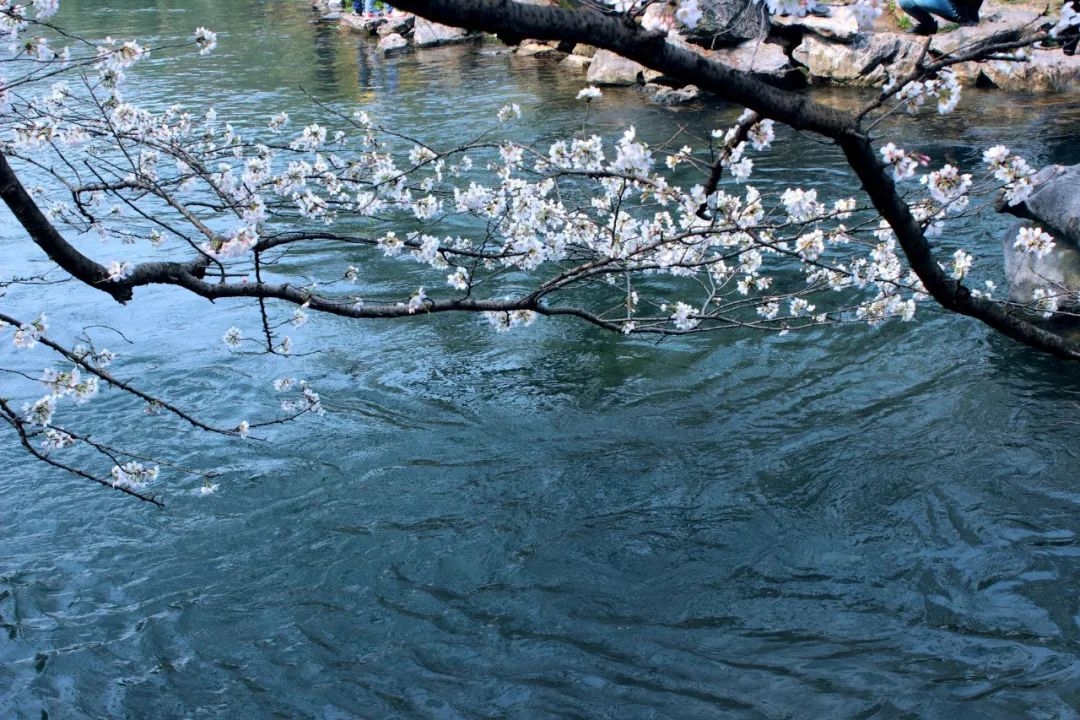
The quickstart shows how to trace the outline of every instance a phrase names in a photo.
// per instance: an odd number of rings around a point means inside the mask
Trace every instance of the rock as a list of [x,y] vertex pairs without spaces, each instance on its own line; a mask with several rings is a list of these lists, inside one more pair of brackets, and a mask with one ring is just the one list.
[[661,86],[647,85],[645,89],[657,88],[653,94],[654,101],[663,105],[680,105],[688,103],[700,97],[700,91],[695,85],[689,85],[678,89]]
[[954,52],[962,48],[970,47],[974,43],[992,38],[999,42],[1013,41],[1025,36],[1030,36],[1038,29],[1040,14],[1031,10],[1004,8],[982,19],[978,25],[967,27],[957,27],[947,32],[940,32],[931,37],[930,53],[939,56]]
[[624,86],[642,84],[645,68],[637,63],[605,50],[599,50],[594,56],[588,70],[587,82],[597,85]]
[[385,21],[378,26],[376,31],[379,36],[384,36],[395,33],[406,37],[412,32],[414,26],[415,16],[406,14],[404,15],[392,15],[386,18]]
[[553,45],[547,43],[532,41],[526,41],[515,48],[515,55],[522,57],[563,57],[566,55],[560,51]]
[[771,84],[783,87],[794,87],[805,85],[802,75],[791,63],[783,48],[776,44],[753,40],[744,43],[736,47],[719,50],[707,54],[707,56],[738,70],[751,73],[755,76]]
[[377,19],[364,18],[363,16],[351,13],[347,13],[342,16],[340,21],[348,30],[365,35],[373,35],[376,31],[378,26]]
[[[1041,288],[1055,295],[1080,292],[1080,249],[1068,243],[1056,242],[1054,248],[1041,258],[1034,254],[1014,249],[1013,243],[1020,229],[1033,223],[1017,223],[1002,240],[1005,263],[1005,273],[1009,286],[1008,299],[1014,302],[1026,304],[1034,301],[1034,290]],[[1069,301],[1059,301],[1060,308],[1075,312],[1079,309],[1075,300]]]
[[890,74],[894,75],[907,73],[912,70],[921,53],[922,47],[918,40],[892,33],[860,33],[851,44],[830,43],[812,35],[807,35],[802,42],[792,53],[792,58],[806,67],[809,71],[813,80],[852,87],[871,87],[883,85]]
[[567,56],[560,61],[559,66],[570,71],[578,73],[586,73],[592,62],[592,58],[572,54]]
[[1054,49],[1029,51],[1029,60],[1021,62],[994,62],[984,64],[978,68],[979,78],[984,80],[983,84],[999,88],[1006,91],[1044,93],[1067,93],[1080,91],[1080,56],[1065,56],[1058,47]]
[[[795,89],[811,83],[862,87],[883,85],[888,78],[911,72],[927,38],[884,31],[873,33],[858,32],[850,6],[830,5],[831,17],[775,18],[773,31],[767,41],[738,39],[745,29],[768,29],[768,17],[755,19],[761,0],[698,0],[706,19],[687,38],[671,32],[668,41],[738,69],[776,86]],[[1054,48],[1029,50],[1024,62],[965,63],[952,66],[962,84],[1025,92],[1080,92],[1080,56],[1069,57]],[[550,56],[560,58],[560,66],[575,73],[585,71],[587,82],[599,85],[632,85],[650,82],[672,85],[674,81],[612,53],[581,44],[572,47],[572,56],[563,55],[572,45],[526,41],[515,51],[518,56]],[[973,27],[957,27],[942,23],[944,30],[930,38],[927,61],[986,40],[1009,41],[1033,32],[1048,21],[1037,11],[994,3],[992,13],[985,7],[981,24]],[[370,35],[411,37],[418,47],[463,42],[475,36],[462,29],[438,25],[410,15],[393,15],[370,19],[345,13],[339,22],[353,30]],[[656,2],[645,8],[649,22],[673,21],[674,5]],[[734,20],[709,27],[710,19],[731,18],[738,7],[747,11]],[[397,39],[378,47],[387,53],[402,48]],[[513,0],[538,5],[559,4],[559,0]],[[336,7],[336,0],[320,0],[327,8]],[[876,26],[885,31],[889,24],[880,18]],[[576,58],[595,57],[591,63]]]
[[451,27],[432,22],[416,16],[413,33],[413,42],[418,47],[426,47],[464,42],[469,38],[469,33],[464,29]]
[[849,6],[828,6],[830,11],[829,17],[821,17],[810,15],[804,17],[792,16],[777,16],[772,18],[775,29],[784,28],[800,37],[812,34],[825,39],[843,43],[852,43],[860,31],[854,14]]
[[1080,165],[1065,166],[1051,165],[1041,170],[1033,179],[1035,188],[1027,199],[1015,206],[1008,206],[1000,202],[999,211],[1036,221],[1057,239],[1080,248]]
[[[1009,282],[1009,299],[1027,304],[1033,300],[1033,291],[1037,288],[1048,288],[1056,293],[1080,293],[1080,165],[1066,166],[1055,165],[1044,169],[1037,174],[1034,180],[1037,186],[1028,199],[1016,206],[1009,207],[1001,203],[999,210],[1032,221],[1015,227],[1002,239],[1006,276]],[[1025,226],[1037,225],[1055,237],[1055,246],[1048,254],[1041,258],[1013,247],[1017,232]],[[1069,307],[1076,309],[1074,300]]]
[[646,6],[641,21],[643,27],[676,31],[696,46],[712,49],[734,46],[747,40],[763,38],[768,34],[769,24],[768,14],[760,0],[702,0],[699,4],[703,18],[695,28],[687,28],[676,20],[674,2],[654,2]]
[[378,43],[377,50],[384,55],[389,55],[409,47],[408,41],[402,36],[396,33],[392,33],[381,38]]
[[703,16],[701,22],[693,29],[680,28],[690,42],[708,49],[715,49],[737,45],[747,40],[763,38],[768,34],[770,22],[765,3],[758,0],[700,0],[699,5]]

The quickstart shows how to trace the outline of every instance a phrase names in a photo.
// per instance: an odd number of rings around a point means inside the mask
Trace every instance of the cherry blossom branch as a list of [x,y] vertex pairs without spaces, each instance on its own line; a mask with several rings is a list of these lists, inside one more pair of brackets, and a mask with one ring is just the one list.
[[10,406],[4,399],[0,397],[0,418],[13,428],[17,435],[21,446],[35,458],[51,466],[68,473],[94,482],[151,504],[163,509],[165,506],[163,502],[153,496],[145,494],[121,484],[115,483],[92,474],[80,468],[58,461],[39,450],[31,441],[27,429],[27,424]]

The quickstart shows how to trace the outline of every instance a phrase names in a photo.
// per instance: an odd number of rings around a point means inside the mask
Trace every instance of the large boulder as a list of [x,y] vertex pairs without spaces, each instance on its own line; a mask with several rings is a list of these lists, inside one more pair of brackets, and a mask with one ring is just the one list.
[[1080,249],[1080,165],[1065,166],[1051,165],[1040,171],[1033,179],[1035,188],[1026,200],[1013,206],[1006,205],[1003,200],[999,204],[999,211],[1008,213],[1037,222],[1058,240],[1066,242]]
[[587,75],[587,82],[596,85],[623,86],[636,85],[644,82],[645,69],[642,65],[605,50],[598,50],[594,56]]
[[1039,93],[1072,93],[1080,91],[1080,56],[1065,56],[1059,48],[1040,50],[1029,51],[1027,60],[1017,62],[1009,62],[997,61],[980,65],[977,69],[977,82],[984,86],[993,86],[1007,91]]
[[1005,263],[1005,273],[1008,284],[1008,297],[1010,301],[1023,304],[1032,303],[1035,299],[1035,290],[1039,289],[1059,297],[1059,308],[1078,311],[1077,301],[1066,299],[1080,293],[1080,250],[1075,245],[1057,240],[1053,249],[1042,257],[1015,249],[1013,243],[1020,229],[1031,223],[1018,223],[1002,240]]
[[1009,299],[1024,303],[1032,302],[1035,288],[1047,289],[1055,293],[1080,293],[1080,165],[1069,166],[1051,166],[1040,172],[1034,180],[1038,185],[1027,200],[1015,206],[1000,205],[998,210],[1016,215],[1043,229],[1055,237],[1055,247],[1043,257],[1012,247],[1021,224],[1003,238],[1003,246],[1006,276],[1009,283]]
[[699,4],[703,17],[696,27],[690,29],[679,28],[688,40],[707,49],[714,49],[737,45],[747,40],[764,38],[769,32],[769,18],[766,3],[759,0],[701,0]]
[[754,40],[749,40],[735,47],[704,53],[709,57],[733,68],[748,73],[772,85],[788,88],[800,87],[806,84],[802,73],[792,65],[787,54],[780,45]]
[[803,37],[807,35],[815,35],[821,38],[843,43],[853,43],[860,31],[855,15],[850,6],[829,6],[830,14],[826,18],[809,14],[803,17],[793,15],[773,17],[772,21],[774,25],[773,31],[780,35],[791,37]]
[[1019,13],[1014,11],[1006,16],[999,12],[982,20],[978,25],[956,27],[946,32],[940,32],[932,36],[929,50],[932,55],[940,56],[971,48],[975,44],[988,41],[993,43],[1012,42],[1037,31],[1039,16],[1032,12]]
[[806,35],[802,42],[792,53],[792,58],[806,67],[815,81],[855,87],[871,87],[883,85],[890,75],[894,77],[912,72],[923,48],[919,41],[900,35],[888,33],[861,33],[849,44],[832,43],[814,35]]

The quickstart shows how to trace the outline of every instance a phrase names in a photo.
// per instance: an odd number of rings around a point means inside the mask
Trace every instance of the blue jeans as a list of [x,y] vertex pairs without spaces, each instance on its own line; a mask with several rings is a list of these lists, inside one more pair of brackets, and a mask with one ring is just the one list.
[[978,12],[982,0],[969,1],[957,0],[898,0],[899,6],[918,23],[914,31],[929,34],[937,31],[937,23],[931,15],[936,15],[948,21],[964,25],[972,25],[978,23]]

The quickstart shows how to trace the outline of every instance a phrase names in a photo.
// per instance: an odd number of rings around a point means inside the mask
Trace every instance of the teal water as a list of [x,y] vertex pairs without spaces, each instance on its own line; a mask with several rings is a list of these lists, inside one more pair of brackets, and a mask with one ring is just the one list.
[[[88,325],[117,327],[123,374],[225,423],[274,408],[270,379],[286,374],[310,378],[326,400],[328,415],[273,429],[256,442],[222,441],[144,416],[107,395],[86,408],[101,433],[119,432],[181,465],[218,468],[220,492],[202,499],[191,483],[168,489],[163,512],[37,466],[0,434],[0,718],[900,718],[1077,717],[1080,704],[1080,493],[1077,489],[1080,375],[963,319],[926,309],[916,322],[768,338],[730,334],[657,344],[615,337],[569,322],[541,322],[521,332],[495,335],[477,318],[449,317],[390,323],[317,320],[305,339],[326,349],[282,363],[226,353],[217,340],[228,326],[253,319],[252,309],[155,288],[124,308],[72,286],[48,302],[55,332],[72,336]],[[307,2],[65,2],[64,19],[87,32],[168,40],[203,24],[221,31],[219,52],[179,71],[161,56],[137,74],[132,94],[219,105],[223,114],[259,123],[281,108],[317,117],[310,97],[348,109],[361,104],[406,132],[450,138],[465,134],[507,100],[522,104],[525,133],[542,139],[581,124],[577,79],[551,66],[458,47],[381,60],[363,42],[312,22]],[[1080,115],[1061,100],[1020,99],[1006,113],[999,96],[970,94],[964,114],[909,129],[908,144],[970,161],[985,143],[1003,141],[1039,160],[1080,161],[1071,143]],[[644,105],[632,92],[608,91],[590,121],[609,133],[629,122],[656,138],[677,122],[720,124],[738,112],[716,104],[672,111]],[[834,154],[807,137],[762,167],[764,182],[842,187],[850,182]],[[0,231],[5,263],[36,268],[41,262],[5,215]],[[959,241],[996,253],[998,225],[973,225]],[[38,309],[36,294],[21,291],[0,301],[25,315]]]

